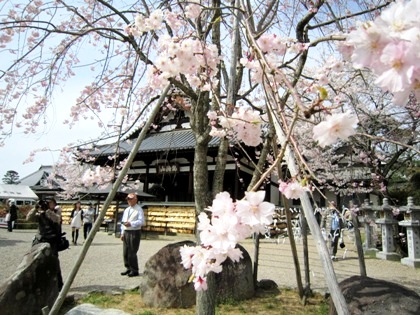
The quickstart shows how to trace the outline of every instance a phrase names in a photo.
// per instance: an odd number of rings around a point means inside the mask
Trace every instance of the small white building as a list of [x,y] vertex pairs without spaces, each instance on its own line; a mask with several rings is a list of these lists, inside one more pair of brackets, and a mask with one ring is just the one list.
[[38,197],[28,185],[23,185],[19,184],[15,185],[7,184],[0,184],[0,199],[4,201],[8,199],[14,199],[17,206],[28,205],[34,205],[38,199]]

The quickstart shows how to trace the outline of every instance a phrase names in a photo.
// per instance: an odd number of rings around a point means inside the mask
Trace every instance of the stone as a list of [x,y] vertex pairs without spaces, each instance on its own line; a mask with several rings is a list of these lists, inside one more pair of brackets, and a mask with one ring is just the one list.
[[238,262],[236,263],[228,259],[223,263],[223,272],[215,274],[216,288],[216,298],[218,302],[237,301],[248,299],[254,296],[255,292],[255,287],[253,277],[252,261],[247,251],[241,245],[237,245],[243,254],[243,258]]
[[145,304],[149,306],[164,307],[168,308],[173,307],[189,307],[195,304],[195,291],[193,285],[187,282],[191,275],[191,270],[185,270],[181,263],[180,248],[185,245],[194,246],[195,244],[190,241],[185,241],[167,245],[161,249],[146,262],[144,269],[143,276],[140,282],[139,290]]
[[270,279],[261,279],[257,284],[257,288],[264,291],[273,291],[278,290],[278,286],[276,282]]
[[[349,313],[353,315],[371,315],[375,314],[388,315],[394,314],[403,315],[409,315],[420,314],[420,296],[415,292],[401,285],[383,280],[375,279],[368,277],[352,276],[339,284],[349,308]],[[334,306],[331,299],[329,315],[333,315],[337,314]]]
[[73,308],[64,315],[129,315],[129,313],[116,309],[104,309],[97,307],[92,304],[91,304],[85,303],[87,304],[81,304]]
[[45,243],[41,243],[32,247],[28,253],[24,257],[21,263],[17,268],[16,272],[3,282],[0,286],[0,309],[2,314],[26,315],[31,314],[35,315],[40,314],[42,309],[47,306],[51,309],[58,294],[58,279],[57,279],[59,264],[58,257],[53,255],[49,244]]
[[[181,262],[180,248],[185,245],[191,246],[195,246],[195,243],[190,241],[185,241],[167,245],[161,249],[146,262],[143,276],[140,283],[139,290],[145,304],[152,307],[177,308],[175,307],[185,308],[195,305],[196,295],[193,284],[188,282],[191,275],[191,271],[184,268]],[[241,300],[251,298],[255,294],[252,273],[252,262],[250,257],[246,250],[240,246],[244,257],[240,262],[234,264],[231,260],[224,262],[222,273],[215,275],[215,279],[217,288],[216,296],[218,301],[237,300]]]

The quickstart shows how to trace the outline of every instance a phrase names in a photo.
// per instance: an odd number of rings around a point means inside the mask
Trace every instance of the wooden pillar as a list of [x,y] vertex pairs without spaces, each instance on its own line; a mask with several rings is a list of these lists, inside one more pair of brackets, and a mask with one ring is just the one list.
[[235,170],[234,183],[234,198],[235,200],[238,199],[239,191],[239,185],[238,170],[237,166],[235,166]]
[[148,193],[149,189],[149,182],[148,180],[150,168],[150,163],[146,163],[146,171],[144,185],[144,189],[143,187],[144,192]]
[[116,206],[114,222],[114,234],[116,238],[119,238],[120,236],[120,231],[118,229],[118,213],[120,202],[117,198]]
[[194,200],[193,195],[193,163],[194,162],[190,161],[189,179],[188,186],[188,201],[192,201]]

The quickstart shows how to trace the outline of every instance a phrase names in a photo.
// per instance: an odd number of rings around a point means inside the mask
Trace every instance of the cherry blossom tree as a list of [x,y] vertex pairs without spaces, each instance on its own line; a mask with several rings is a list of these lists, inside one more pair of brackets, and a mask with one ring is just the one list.
[[[418,121],[419,105],[413,97],[405,106],[394,106],[391,94],[383,91],[374,85],[374,77],[366,71],[361,71],[354,76],[344,80],[349,87],[342,91],[344,99],[348,101],[357,113],[359,121],[358,133],[344,144],[339,144],[325,148],[312,145],[310,137],[306,135],[306,141],[301,141],[303,148],[303,153],[311,167],[317,175],[316,179],[320,188],[324,188],[341,195],[353,195],[357,193],[362,196],[368,193],[373,193],[379,196],[388,196],[387,187],[392,184],[394,178],[408,164],[412,165],[418,158],[418,154],[414,148],[418,146]],[[301,134],[301,139],[305,139],[305,135]],[[385,137],[389,141],[382,141]],[[342,170],[347,167],[347,171]],[[359,203],[364,201],[359,199]]]
[[[419,42],[418,1],[293,1],[223,1],[218,0],[170,1],[102,1],[31,0],[27,1],[1,1],[0,44],[3,63],[0,70],[0,127],[3,141],[17,129],[32,134],[51,122],[53,110],[68,111],[68,118],[63,122],[72,128],[82,119],[97,122],[98,141],[119,141],[133,130],[149,125],[157,106],[165,106],[165,111],[181,109],[188,112],[196,141],[194,161],[194,196],[200,224],[197,249],[184,249],[184,265],[194,270],[198,314],[213,314],[215,302],[212,277],[226,257],[236,260],[241,256],[232,245],[250,233],[260,231],[263,224],[267,224],[272,208],[258,191],[282,161],[286,162],[290,176],[281,179],[280,190],[288,198],[300,198],[312,232],[320,241],[318,245],[334,303],[340,313],[347,314],[345,302],[338,288],[324,242],[315,227],[307,192],[331,183],[333,175],[340,172],[336,162],[342,158],[339,148],[350,145],[360,161],[378,169],[375,173],[379,184],[385,177],[382,160],[394,165],[394,161],[418,153],[416,136],[418,115],[419,67]],[[121,183],[132,160],[120,161],[117,150],[109,159],[111,165],[85,170],[74,164],[78,160],[89,162],[97,141],[83,142],[65,147],[59,169],[69,186],[104,185],[116,179]],[[243,200],[231,201],[221,190],[227,152],[230,145],[259,146],[265,159],[258,161],[252,187]],[[69,109],[60,107],[59,94],[66,86],[84,78],[89,78],[74,105]],[[222,138],[211,193],[208,185],[207,148],[212,135]],[[235,228],[226,226],[219,216],[228,216]],[[346,187],[355,181],[350,177],[348,182],[340,183],[340,188]],[[208,207],[213,214],[210,218],[201,213]],[[230,208],[220,208],[220,200],[226,201]],[[389,158],[382,159],[383,152],[392,152]],[[372,93],[372,83],[382,88]],[[178,92],[167,95],[170,88]],[[235,235],[226,234],[227,229]]]

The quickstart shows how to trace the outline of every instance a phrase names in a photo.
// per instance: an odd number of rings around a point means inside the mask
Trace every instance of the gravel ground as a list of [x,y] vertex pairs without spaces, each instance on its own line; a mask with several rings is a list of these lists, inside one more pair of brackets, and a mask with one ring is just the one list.
[[[94,290],[111,291],[134,288],[139,284],[139,277],[130,278],[121,276],[120,272],[124,270],[122,259],[122,242],[113,235],[100,231],[96,236],[71,287],[70,293],[86,293]],[[290,249],[287,239],[283,239],[279,242],[269,239],[262,240],[260,250],[259,279],[272,279],[281,287],[296,288],[296,281]],[[4,229],[0,229],[0,282],[2,282],[14,273],[22,258],[30,247],[35,230],[15,230],[11,233]],[[420,293],[420,270],[403,265],[399,262],[386,261],[373,258],[366,258],[366,264],[368,276],[402,284]],[[167,244],[187,239],[193,239],[192,235],[184,235],[168,236],[143,233],[143,237],[138,255],[141,274],[147,259]],[[334,262],[335,271],[339,281],[359,273],[359,267],[355,249],[350,240],[346,242],[347,251],[343,260],[344,250],[340,249],[338,254],[341,258]],[[320,292],[327,292],[323,272],[314,243],[310,238],[309,244],[311,288]],[[66,279],[81,250],[82,244],[60,253],[60,260],[63,278]],[[248,240],[242,244],[253,257],[253,240]],[[67,232],[67,236],[71,235],[69,226],[63,226],[63,230]],[[298,253],[302,252],[300,244],[298,242]],[[79,242],[83,242],[83,237],[79,237]]]

